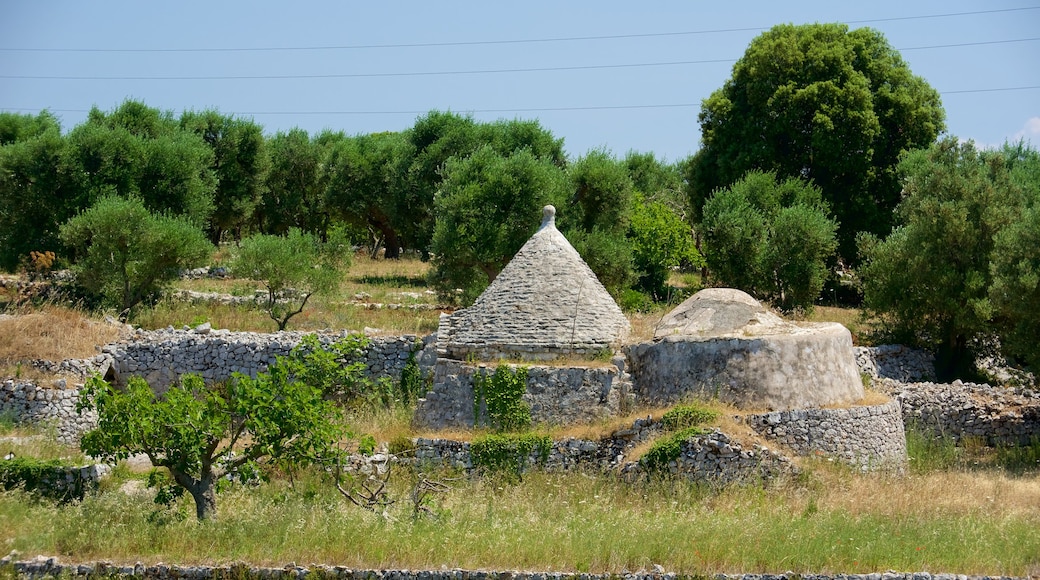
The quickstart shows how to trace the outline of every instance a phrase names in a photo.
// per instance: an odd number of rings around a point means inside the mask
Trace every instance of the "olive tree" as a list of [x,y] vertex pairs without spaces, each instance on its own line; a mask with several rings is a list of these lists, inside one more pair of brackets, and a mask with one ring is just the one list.
[[866,311],[877,316],[890,331],[907,336],[935,351],[937,371],[941,378],[964,376],[974,371],[973,344],[997,331],[1000,312],[1014,313],[1035,297],[1037,281],[1032,273],[1034,248],[1027,245],[1036,237],[1030,230],[1031,215],[1024,211],[1029,199],[1023,186],[1012,179],[1005,154],[977,150],[973,143],[947,138],[930,148],[909,154],[899,167],[905,176],[903,200],[895,211],[900,225],[883,241],[870,236],[861,237],[860,246],[864,262],[859,271],[863,283]]
[[435,200],[437,220],[432,245],[434,255],[431,282],[445,298],[469,304],[491,283],[501,270],[537,229],[541,208],[547,204],[562,206],[568,187],[564,172],[549,160],[537,158],[526,149],[505,157],[489,147],[483,147],[465,159],[452,158],[445,166],[443,183]]
[[323,243],[314,235],[292,227],[285,236],[255,234],[242,240],[239,250],[229,266],[236,276],[248,278],[261,283],[267,291],[263,307],[280,330],[284,330],[292,317],[302,312],[310,298],[315,295],[328,294],[337,288],[343,277],[343,266],[350,263],[347,249],[335,243]]
[[157,297],[166,285],[178,277],[180,271],[201,265],[208,259],[213,249],[200,229],[185,218],[151,214],[140,199],[108,196],[69,220],[59,230],[60,239],[73,250],[74,260],[73,270],[77,283],[107,306],[119,308],[123,319],[141,302]]
[[837,224],[827,216],[827,206],[817,188],[797,178],[791,178],[778,181],[774,173],[751,171],[730,187],[716,193],[704,204],[703,221],[707,263],[714,281],[722,284],[742,289],[759,298],[772,301],[784,310],[811,309],[823,286],[829,271],[828,262],[833,256],[837,245],[835,235]]

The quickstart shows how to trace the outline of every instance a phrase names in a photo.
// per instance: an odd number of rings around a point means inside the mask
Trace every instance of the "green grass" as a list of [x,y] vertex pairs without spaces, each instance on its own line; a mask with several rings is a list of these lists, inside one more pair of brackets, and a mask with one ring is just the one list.
[[[864,572],[894,570],[1025,576],[1040,571],[1040,516],[1035,508],[1036,484],[996,478],[988,482],[990,494],[1005,494],[1006,503],[995,503],[980,495],[972,505],[961,505],[945,497],[918,498],[939,480],[906,480],[894,476],[857,476],[823,467],[806,478],[774,487],[734,487],[720,491],[682,482],[624,483],[613,477],[532,472],[517,486],[498,478],[450,481],[453,490],[434,500],[438,518],[414,518],[405,495],[414,476],[400,470],[392,493],[403,500],[391,507],[389,520],[349,505],[317,477],[299,479],[293,491],[282,481],[258,488],[237,488],[218,496],[219,518],[199,524],[192,519],[190,500],[183,499],[172,511],[157,514],[149,496],[107,491],[67,507],[29,499],[17,492],[0,494],[0,543],[26,554],[57,554],[73,560],[107,559],[116,562],[222,563],[238,560],[277,567],[290,561],[376,568],[468,568],[617,572],[647,569],[657,563],[674,572]],[[887,493],[873,497],[855,497],[856,492]],[[905,511],[907,500],[919,507]]]

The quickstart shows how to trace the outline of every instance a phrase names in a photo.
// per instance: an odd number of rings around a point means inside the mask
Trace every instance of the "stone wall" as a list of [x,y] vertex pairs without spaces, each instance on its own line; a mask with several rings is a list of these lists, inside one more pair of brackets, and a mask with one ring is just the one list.
[[[722,432],[714,431],[683,441],[679,458],[669,464],[668,470],[672,475],[713,483],[726,483],[764,480],[791,473],[794,469],[788,458],[777,452],[761,446],[745,448]],[[661,423],[647,419],[637,420],[630,429],[624,429],[600,440],[593,440],[570,438],[554,441],[547,458],[542,463],[537,451],[532,451],[525,464],[549,471],[588,469],[603,471],[618,469],[624,478],[631,479],[644,475],[644,469],[638,462],[626,461],[627,455],[636,445],[662,433]],[[445,439],[419,438],[415,440],[414,460],[420,465],[470,470],[474,469],[470,449],[470,443]]]
[[19,487],[38,495],[64,501],[73,500],[82,500],[88,493],[98,489],[101,478],[111,472],[111,466],[104,464],[94,464],[82,466],[69,466],[65,465],[53,466],[42,469],[38,475],[39,479],[28,484],[23,480],[5,475],[0,469],[0,487],[10,488]]
[[957,441],[967,438],[979,439],[989,445],[1028,445],[1040,439],[1040,391],[1019,387],[1003,387],[984,384],[963,383],[958,380],[951,384],[921,383],[905,383],[882,379],[875,382],[876,388],[899,400],[902,407],[903,421],[926,429],[938,436],[949,437]]
[[97,426],[97,416],[95,412],[86,410],[81,414],[76,411],[76,404],[79,398],[79,388],[65,388],[65,380],[60,380],[51,388],[40,386],[28,381],[5,380],[0,385],[0,413],[12,415],[18,423],[37,424],[54,428],[59,442],[70,444],[78,442],[82,434]]
[[31,560],[18,560],[17,556],[0,558],[0,570],[11,567],[17,575],[30,579],[84,577],[94,578],[131,577],[153,580],[187,579],[202,580],[235,578],[242,580],[301,580],[308,577],[327,580],[703,580],[710,577],[714,580],[1018,580],[1007,576],[973,576],[924,572],[916,573],[893,572],[858,574],[816,574],[787,572],[780,574],[730,574],[720,573],[680,574],[667,572],[658,565],[651,571],[600,574],[556,571],[540,572],[513,570],[482,570],[448,569],[426,570],[390,569],[361,569],[331,565],[313,565],[309,568],[290,563],[280,568],[250,566],[241,562],[218,566],[184,566],[159,563],[153,564],[118,565],[106,562],[62,563],[55,557],[38,556]]
[[934,380],[935,376],[934,365],[934,356],[926,351],[912,348],[901,345],[881,345],[874,347],[855,347],[854,351],[857,364],[861,372],[873,378],[885,378],[892,379],[902,382],[912,382]]
[[794,410],[744,416],[744,421],[760,435],[783,446],[796,454],[805,456],[820,455],[840,460],[864,469],[883,468],[901,468],[907,461],[906,439],[899,401],[893,400],[882,405],[827,409]]
[[[629,378],[619,367],[611,365],[602,367],[572,367],[528,366],[527,390],[522,399],[530,406],[532,419],[535,423],[558,424],[586,423],[618,414],[628,400]],[[471,427],[475,424],[473,377],[476,372],[494,372],[494,366],[485,364],[470,364],[448,359],[438,359],[433,376],[433,387],[418,403],[414,417],[417,424],[427,428]]]
[[[284,356],[308,333],[298,332],[259,333],[211,330],[207,324],[190,330],[179,330],[137,331],[127,341],[104,346],[103,353],[112,357],[113,377],[117,383],[124,384],[130,375],[142,376],[155,389],[162,391],[178,380],[181,374],[197,373],[207,381],[221,381],[238,372],[252,376],[267,369],[277,356]],[[411,351],[419,348],[417,355],[420,368],[426,373],[431,371],[436,356],[430,338],[422,339],[413,335],[388,337],[369,337],[370,345],[364,355],[367,376],[375,380],[385,376],[398,381]],[[343,337],[346,333],[318,333],[319,341],[326,344]]]

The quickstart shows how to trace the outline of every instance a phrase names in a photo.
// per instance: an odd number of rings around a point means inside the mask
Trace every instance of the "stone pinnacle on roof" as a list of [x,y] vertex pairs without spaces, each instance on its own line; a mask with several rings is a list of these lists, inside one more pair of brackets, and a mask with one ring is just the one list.
[[464,359],[472,356],[482,360],[509,358],[540,360],[571,354],[592,354],[619,346],[629,331],[629,322],[613,299],[575,249],[555,227],[555,207],[548,205],[543,208],[542,225],[470,307],[442,317],[437,337],[443,353],[450,358]]

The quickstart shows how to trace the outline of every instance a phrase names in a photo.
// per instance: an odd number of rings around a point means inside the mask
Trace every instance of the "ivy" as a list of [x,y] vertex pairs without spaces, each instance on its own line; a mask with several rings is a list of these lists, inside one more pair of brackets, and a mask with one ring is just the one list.
[[474,467],[491,472],[504,472],[518,476],[524,472],[533,453],[536,464],[543,465],[547,462],[554,441],[548,435],[529,433],[519,434],[515,433],[509,434],[500,433],[486,435],[473,440],[470,446],[471,459]]
[[526,430],[531,424],[530,407],[521,399],[527,388],[528,371],[526,367],[511,368],[507,365],[499,365],[493,373],[489,375],[486,370],[477,371],[473,377],[474,403],[474,426],[481,426],[482,408],[486,411],[486,420],[484,424],[499,432]]

